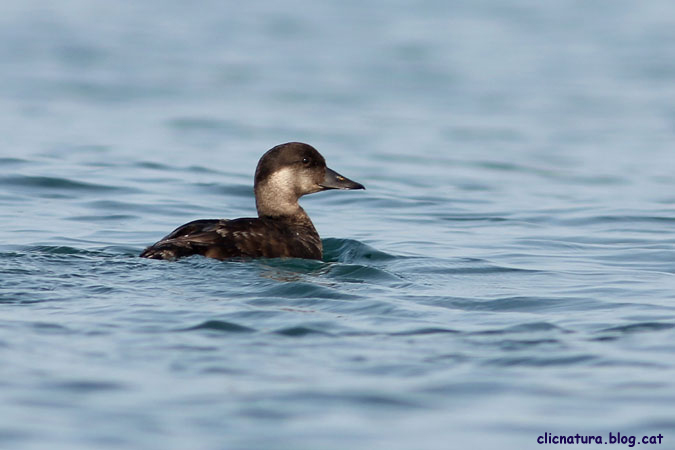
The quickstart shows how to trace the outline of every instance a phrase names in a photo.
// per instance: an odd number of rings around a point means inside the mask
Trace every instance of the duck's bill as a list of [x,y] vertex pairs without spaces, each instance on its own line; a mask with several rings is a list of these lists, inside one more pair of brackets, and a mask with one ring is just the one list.
[[353,181],[347,178],[328,168],[326,168],[326,172],[324,181],[319,185],[325,189],[341,189],[345,190],[352,189],[365,189],[365,187],[361,184]]

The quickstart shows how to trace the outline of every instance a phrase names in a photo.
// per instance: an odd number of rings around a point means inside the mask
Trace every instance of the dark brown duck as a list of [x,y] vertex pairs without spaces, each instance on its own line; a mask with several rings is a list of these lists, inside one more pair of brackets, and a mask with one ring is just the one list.
[[196,220],[181,226],[159,241],[142,252],[141,257],[157,259],[174,259],[196,254],[219,259],[242,257],[248,258],[265,257],[269,258],[284,257],[322,259],[322,245],[320,237],[308,215],[298,203],[300,196],[330,189],[365,189],[363,185],[348,179],[326,167],[325,160],[317,150],[308,144],[292,142],[275,146],[261,157],[255,172],[254,188],[258,218]]

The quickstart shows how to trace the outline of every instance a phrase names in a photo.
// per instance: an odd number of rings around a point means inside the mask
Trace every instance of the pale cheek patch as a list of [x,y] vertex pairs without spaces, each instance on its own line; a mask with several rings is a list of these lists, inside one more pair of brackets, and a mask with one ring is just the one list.
[[295,177],[293,171],[289,168],[282,168],[272,173],[269,177],[267,183],[269,187],[273,190],[280,191],[293,191],[294,187]]
[[269,176],[267,184],[268,188],[279,196],[285,197],[285,193],[292,194],[297,196],[318,191],[320,190],[313,180],[311,174],[302,171],[298,171],[290,168],[283,168],[274,172]]
[[264,182],[259,185],[256,194],[256,201],[259,214],[268,215],[291,214],[298,208],[294,172],[289,168],[282,168],[270,174]]

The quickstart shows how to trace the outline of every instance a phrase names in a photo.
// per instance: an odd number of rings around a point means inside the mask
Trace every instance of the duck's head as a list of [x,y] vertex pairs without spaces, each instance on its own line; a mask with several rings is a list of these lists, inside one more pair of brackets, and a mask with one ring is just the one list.
[[254,187],[258,212],[259,216],[274,216],[293,215],[299,210],[298,199],[304,195],[330,189],[366,189],[363,185],[348,179],[327,167],[323,156],[313,147],[307,144],[296,142],[290,142],[273,147],[262,156],[256,168]]

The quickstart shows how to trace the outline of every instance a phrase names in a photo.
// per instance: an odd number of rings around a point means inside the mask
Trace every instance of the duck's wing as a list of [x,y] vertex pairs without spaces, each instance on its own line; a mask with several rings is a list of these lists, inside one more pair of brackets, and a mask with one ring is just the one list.
[[276,227],[271,227],[266,221],[255,218],[243,218],[232,220],[218,219],[198,220],[182,225],[153,245],[145,249],[139,256],[154,259],[174,259],[197,254],[220,259],[235,257],[257,257],[266,255],[264,238],[274,233]]
[[222,235],[218,233],[218,229],[223,227],[228,221],[223,219],[204,219],[192,221],[177,228],[159,241],[145,249],[139,256],[154,259],[174,259],[195,254],[204,254],[207,248],[222,239]]
[[311,259],[321,259],[322,254],[320,238],[312,225],[290,225],[285,222],[260,218],[242,218],[231,220],[218,219],[193,221],[178,228],[161,240],[143,251],[140,256],[155,259],[174,259],[197,254],[218,259],[236,258],[279,257],[291,257]]
[[202,219],[189,222],[177,228],[160,240],[159,242],[184,237],[196,235],[214,230],[219,225],[229,222],[227,219]]

